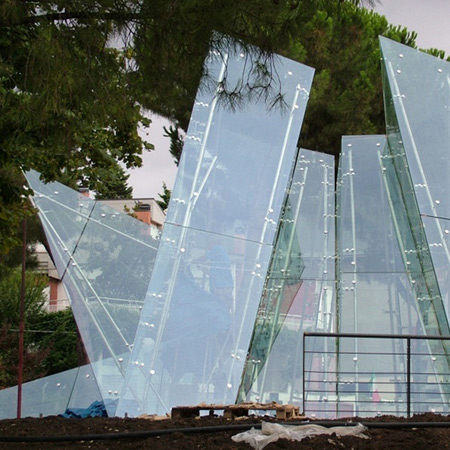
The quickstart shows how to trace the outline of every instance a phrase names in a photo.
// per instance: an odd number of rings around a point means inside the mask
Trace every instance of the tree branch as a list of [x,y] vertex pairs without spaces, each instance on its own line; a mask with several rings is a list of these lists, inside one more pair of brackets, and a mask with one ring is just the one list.
[[0,24],[1,28],[31,24],[35,24],[43,22],[61,22],[71,20],[85,20],[90,19],[110,21],[124,22],[137,21],[142,19],[143,15],[139,13],[119,12],[107,12],[103,11],[101,12],[79,11],[66,11],[59,13],[49,13],[26,17],[20,20],[7,23]]

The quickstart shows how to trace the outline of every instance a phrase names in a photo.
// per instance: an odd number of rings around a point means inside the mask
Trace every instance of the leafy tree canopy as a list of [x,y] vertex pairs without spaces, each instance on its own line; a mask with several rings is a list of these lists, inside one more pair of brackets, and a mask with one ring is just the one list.
[[[341,133],[381,131],[381,103],[377,35],[381,34],[414,45],[414,34],[389,26],[384,18],[359,8],[357,0],[254,0],[238,3],[227,0],[191,0],[171,2],[160,0],[29,0],[0,2],[0,137],[0,251],[8,248],[15,240],[8,231],[15,228],[22,216],[23,198],[27,193],[20,171],[33,168],[41,172],[45,180],[65,179],[80,180],[87,186],[94,186],[107,170],[116,171],[118,161],[126,167],[140,166],[142,149],[151,147],[137,132],[138,126],[150,126],[142,112],[149,109],[174,121],[176,127],[186,129],[196,90],[205,72],[203,62],[210,45],[219,52],[233,45],[232,40],[220,39],[221,34],[231,36],[245,46],[254,44],[262,50],[254,56],[270,67],[270,54],[274,51],[318,68],[304,129],[304,145],[319,150],[337,152]],[[269,71],[266,80],[270,87],[273,81]],[[175,142],[174,153],[178,156],[179,144]],[[244,86],[244,91],[250,92],[255,86]],[[175,140],[179,133],[171,132]]]

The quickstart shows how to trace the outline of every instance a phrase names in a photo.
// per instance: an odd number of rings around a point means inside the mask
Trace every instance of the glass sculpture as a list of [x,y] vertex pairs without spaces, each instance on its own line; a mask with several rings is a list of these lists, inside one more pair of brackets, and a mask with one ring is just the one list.
[[[166,414],[173,406],[251,401],[303,404],[305,410],[324,417],[378,414],[383,404],[383,412],[405,415],[406,395],[411,397],[413,412],[427,412],[437,405],[446,412],[450,394],[450,346],[438,337],[449,336],[450,244],[450,146],[450,63],[381,37],[382,66],[387,136],[344,136],[336,183],[332,156],[296,148],[313,75],[313,69],[274,55],[270,73],[262,71],[256,53],[238,46],[228,53],[210,52],[206,64],[208,74],[197,95],[161,240],[153,239],[147,226],[57,183],[43,184],[36,172],[26,173],[58,272],[66,288],[91,365],[25,384],[24,415],[55,414],[70,406],[82,408],[101,396],[110,415]],[[0,391],[0,417],[14,417],[16,388]],[[439,338],[414,341],[412,361],[405,359],[412,349],[402,337],[409,335]],[[406,365],[415,370],[411,391],[406,392]],[[323,336],[329,332],[360,333],[360,337]],[[261,91],[261,81],[270,81],[274,90]],[[383,338],[364,339],[364,333],[384,334]],[[304,332],[322,332],[306,339]],[[244,91],[244,97],[226,95]]]

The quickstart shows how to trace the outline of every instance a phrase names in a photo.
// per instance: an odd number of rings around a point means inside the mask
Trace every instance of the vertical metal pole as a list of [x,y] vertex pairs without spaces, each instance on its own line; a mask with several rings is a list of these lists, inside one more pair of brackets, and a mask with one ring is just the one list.
[[305,389],[306,385],[305,380],[305,350],[306,350],[305,346],[306,338],[305,333],[303,333],[303,352],[302,359],[303,357],[302,370],[303,371],[302,378],[302,386],[303,384],[302,391],[302,398],[303,414],[306,415],[305,408],[305,394],[306,396]]
[[22,224],[22,276],[21,280],[20,303],[19,328],[18,363],[18,380],[17,403],[17,418],[21,419],[22,399],[23,366],[24,340],[24,327],[25,305],[25,280],[26,258],[27,221],[26,218],[24,218]]
[[[351,200],[350,204],[351,212],[352,248],[353,252],[352,253],[353,277],[352,283],[357,281],[357,267],[356,244],[356,219],[355,202],[353,176],[354,173],[353,164],[352,152],[351,148],[348,152],[349,174],[349,180],[350,196]],[[359,415],[359,397],[360,399],[359,390],[359,366],[358,355],[359,347],[358,338],[354,337],[354,349],[355,357],[354,355],[355,381],[355,410],[354,412],[355,416]],[[358,304],[356,284],[353,284],[353,333],[358,334]]]
[[408,337],[407,340],[407,417],[410,418],[411,416],[411,403],[410,399],[411,395],[411,338]]

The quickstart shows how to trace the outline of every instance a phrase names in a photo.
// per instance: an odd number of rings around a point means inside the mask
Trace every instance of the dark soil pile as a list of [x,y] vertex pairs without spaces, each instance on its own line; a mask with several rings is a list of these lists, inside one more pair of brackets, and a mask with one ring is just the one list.
[[[203,449],[252,449],[248,444],[232,442],[231,437],[243,430],[237,429],[225,431],[218,429],[212,431],[209,427],[249,425],[272,419],[257,417],[232,420],[221,417],[208,417],[174,420],[170,419],[155,421],[144,419],[100,418],[76,419],[67,419],[56,417],[49,417],[40,419],[27,418],[20,420],[0,420],[0,449],[90,449],[147,449],[161,450],[171,449],[180,450]],[[370,439],[362,439],[354,437],[343,437],[339,438],[334,435],[324,435],[295,442],[280,440],[265,447],[267,450],[282,449],[308,449],[315,450],[332,449],[336,450],[345,449],[353,450],[366,449],[395,450],[406,449],[411,450],[450,449],[450,417],[431,414],[426,414],[407,419],[385,416],[374,419],[350,419],[354,421],[369,422],[379,425],[387,423],[387,427],[379,428],[369,428],[365,433]],[[36,442],[5,442],[5,437],[31,437],[41,440]],[[391,428],[398,424],[407,425],[413,422],[420,422],[427,427],[415,426],[411,428]],[[45,441],[50,437],[67,439],[74,436],[78,437],[76,441],[67,440]],[[431,427],[438,422],[447,422],[449,427]],[[189,432],[190,428],[202,429],[198,434]],[[142,436],[150,431],[154,432],[155,436]],[[178,430],[169,434],[163,434],[168,430]],[[103,439],[98,439],[98,435],[103,435]],[[290,424],[289,421],[279,423]]]

